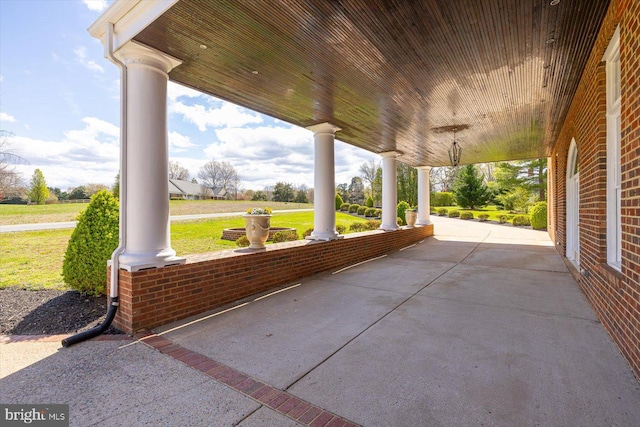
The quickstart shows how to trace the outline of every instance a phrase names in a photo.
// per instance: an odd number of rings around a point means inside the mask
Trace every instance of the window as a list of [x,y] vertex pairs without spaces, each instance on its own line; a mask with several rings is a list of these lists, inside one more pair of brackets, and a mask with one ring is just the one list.
[[619,27],[615,32],[603,58],[606,62],[606,93],[607,109],[606,113],[607,135],[607,261],[609,265],[617,270],[621,270],[621,150],[621,92],[620,67]]

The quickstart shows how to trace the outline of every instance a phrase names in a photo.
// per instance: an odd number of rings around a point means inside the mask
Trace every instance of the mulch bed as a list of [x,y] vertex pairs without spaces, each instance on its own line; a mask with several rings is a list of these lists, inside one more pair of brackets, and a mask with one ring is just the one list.
[[[75,291],[43,290],[27,290],[15,288],[0,289],[0,334],[17,335],[63,334],[81,332],[92,328],[102,323],[106,315],[107,307],[107,300],[105,296],[97,297],[87,296]],[[111,334],[118,334],[123,333],[111,326],[106,333]]]

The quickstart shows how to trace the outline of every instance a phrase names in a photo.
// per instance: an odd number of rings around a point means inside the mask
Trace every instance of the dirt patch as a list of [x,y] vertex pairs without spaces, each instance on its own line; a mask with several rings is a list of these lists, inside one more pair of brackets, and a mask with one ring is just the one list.
[[[102,323],[106,315],[107,307],[106,296],[97,297],[85,296],[76,291],[41,290],[35,291],[15,288],[0,289],[0,334],[23,335],[54,334],[60,334],[81,332],[92,328]],[[111,326],[106,333],[116,334],[123,333]]]

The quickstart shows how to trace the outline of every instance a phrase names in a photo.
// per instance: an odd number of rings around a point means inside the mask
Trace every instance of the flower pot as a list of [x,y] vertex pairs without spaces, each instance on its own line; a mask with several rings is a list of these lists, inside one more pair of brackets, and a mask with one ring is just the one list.
[[406,222],[408,227],[414,227],[416,223],[417,219],[417,211],[405,211],[405,216]]
[[271,215],[244,215],[246,226],[246,235],[250,243],[249,249],[264,249],[266,240],[267,240],[269,233]]

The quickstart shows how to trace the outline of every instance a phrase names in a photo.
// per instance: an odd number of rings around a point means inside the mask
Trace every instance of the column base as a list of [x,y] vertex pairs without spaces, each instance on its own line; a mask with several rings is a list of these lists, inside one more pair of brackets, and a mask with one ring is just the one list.
[[180,265],[186,263],[186,259],[181,257],[177,257],[175,253],[171,248],[157,253],[128,253],[125,251],[119,258],[119,267],[127,271],[132,272],[153,268],[160,268],[172,265]]
[[416,226],[425,226],[430,225],[433,223],[430,221],[425,221],[421,222],[419,220],[416,224]]
[[312,233],[310,236],[306,237],[307,240],[328,241],[340,239],[344,238],[344,236],[340,235],[336,232],[332,233],[320,233],[316,234]]
[[397,224],[393,225],[384,225],[384,224],[380,226],[379,229],[386,231],[395,231],[400,229],[400,228]]

